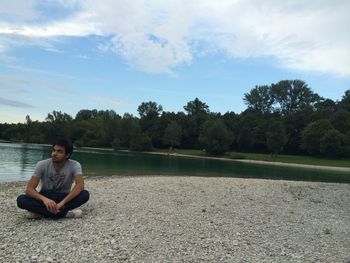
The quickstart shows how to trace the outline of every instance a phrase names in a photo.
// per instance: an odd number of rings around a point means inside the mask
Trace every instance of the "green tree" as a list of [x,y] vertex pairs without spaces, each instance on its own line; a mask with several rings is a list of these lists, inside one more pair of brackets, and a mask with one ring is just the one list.
[[229,131],[222,120],[215,119],[213,120],[209,120],[204,123],[201,129],[201,133],[199,139],[199,141],[205,149],[208,154],[217,155],[224,154],[228,150],[231,143],[232,139],[231,135]]
[[106,147],[110,147],[112,143],[112,142],[119,134],[120,121],[121,117],[117,115],[115,111],[111,110],[107,110],[105,111],[100,111],[99,114],[99,118],[98,116],[99,122],[98,126],[99,128],[99,145]]
[[323,119],[318,121],[312,122],[306,126],[304,130],[302,132],[302,143],[301,147],[307,152],[311,154],[319,154],[320,152],[320,147],[321,139],[325,133],[333,128],[328,120]]
[[346,91],[345,92],[345,93],[342,98],[342,99],[338,104],[339,108],[349,111],[350,111],[350,89]]
[[171,121],[168,125],[164,132],[163,141],[164,145],[173,147],[181,145],[180,144],[181,140],[181,136],[182,132],[181,131],[181,127],[175,121]]
[[31,142],[31,132],[33,132],[33,125],[32,125],[33,123],[29,115],[26,115],[25,132],[24,141],[28,143],[29,142]]
[[302,132],[309,123],[311,123],[313,111],[310,109],[306,108],[302,110],[297,112],[292,115],[288,116],[281,116],[280,119],[283,123],[285,127],[288,138],[287,144],[285,145],[284,150],[286,152],[294,154],[301,154],[304,150],[300,147],[302,143]]
[[289,116],[303,109],[308,108],[313,109],[315,104],[321,100],[320,96],[312,91],[304,81],[298,80],[283,80],[276,84],[272,84],[271,87],[272,96],[277,104],[280,105],[278,109],[282,115],[286,115]]
[[340,157],[344,156],[346,152],[345,137],[343,134],[338,131],[334,129],[330,129],[323,135],[320,141],[320,153],[329,157]]
[[53,112],[48,114],[46,118],[46,121],[53,123],[65,123],[70,122],[72,121],[72,117],[68,114],[67,113],[63,113],[60,111],[53,111]]
[[327,110],[332,112],[336,111],[337,107],[335,102],[333,100],[329,99],[325,99],[321,98],[321,100],[315,104],[315,108],[318,110],[322,109],[323,110]]
[[335,112],[330,118],[331,123],[333,127],[342,133],[346,134],[345,133],[350,130],[350,111],[342,110],[338,110],[340,111]]
[[130,148],[130,143],[132,131],[138,127],[139,125],[139,119],[130,114],[126,113],[123,117],[120,123],[120,131],[119,136],[120,142],[120,146],[126,148]]
[[159,117],[163,110],[162,106],[157,104],[156,102],[150,101],[148,102],[142,102],[139,106],[137,110],[141,118],[145,118],[152,119]]
[[348,156],[350,156],[350,130],[344,135],[345,149],[345,154]]
[[153,148],[152,145],[151,140],[147,133],[143,133],[140,126],[138,122],[133,122],[134,125],[130,131],[130,139],[129,146],[130,150],[135,151],[147,151],[152,149]]
[[240,151],[246,152],[251,151],[254,144],[253,137],[251,131],[251,127],[250,129],[249,125],[246,124],[242,126],[239,132],[237,139],[237,144]]
[[192,148],[199,149],[199,143],[198,139],[200,134],[200,128],[203,124],[209,117],[209,106],[205,103],[201,101],[197,98],[194,100],[189,102],[183,107],[188,114],[182,116],[181,124],[183,133],[183,146],[187,148]]
[[69,114],[65,113],[63,113],[60,111],[52,111],[54,112],[48,114],[45,120],[46,120],[45,128],[46,132],[46,142],[50,142],[51,143],[55,138],[60,137],[71,138],[72,132],[72,118]]
[[266,133],[266,140],[267,146],[271,151],[274,155],[276,155],[283,151],[285,144],[286,146],[287,141],[287,137],[286,133],[285,128],[281,122],[279,121],[273,121],[270,125],[268,130]]
[[183,107],[189,116],[190,115],[194,115],[205,114],[209,113],[209,106],[205,103],[201,101],[197,98],[196,98],[192,101],[188,102],[186,106]]
[[237,147],[237,140],[239,132],[240,123],[239,122],[239,115],[234,113],[235,112],[226,112],[222,117],[221,119],[224,121],[225,125],[228,129],[230,132],[232,136],[232,142],[230,148],[231,149],[233,149]]
[[72,140],[76,146],[83,147],[81,146],[90,147],[94,147],[103,146],[101,145],[100,144],[100,124],[99,120],[95,119],[91,120],[84,120],[77,122],[74,123],[72,136]]
[[151,140],[152,145],[157,147],[161,147],[162,145],[162,130],[159,124],[159,115],[162,113],[163,109],[161,105],[159,105],[155,102],[150,101],[148,102],[144,102],[138,107],[138,111],[141,118],[140,120],[140,124],[141,128],[144,133],[147,133]]
[[249,93],[245,93],[243,99],[248,108],[254,111],[264,114],[272,112],[273,108],[272,106],[274,103],[274,98],[272,95],[271,89],[268,85],[265,85],[261,86],[256,86],[255,88],[251,89]]
[[254,112],[248,109],[240,115],[239,122],[239,131],[237,139],[237,144],[238,148],[242,151],[249,151],[264,152],[267,150],[266,143],[266,132],[268,125],[268,120],[267,115],[263,116],[259,113]]
[[119,150],[120,148],[120,139],[118,138],[114,138],[113,143],[112,141],[112,146],[114,150]]
[[75,121],[77,121],[88,120],[96,118],[98,115],[98,111],[96,109],[90,110],[85,109],[81,110],[77,113],[75,117]]

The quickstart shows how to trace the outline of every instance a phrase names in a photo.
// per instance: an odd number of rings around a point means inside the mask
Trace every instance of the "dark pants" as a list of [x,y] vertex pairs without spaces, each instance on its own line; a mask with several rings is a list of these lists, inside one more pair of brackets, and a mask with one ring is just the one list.
[[[65,204],[65,206],[61,208],[60,212],[58,214],[54,214],[48,211],[45,206],[43,202],[33,198],[27,195],[22,195],[18,196],[17,200],[17,204],[19,208],[27,210],[34,213],[39,214],[45,217],[52,218],[56,219],[64,217],[68,211],[76,208],[86,203],[89,199],[89,192],[86,190],[84,190],[79,193],[79,195],[72,199],[72,200]],[[64,193],[45,192],[41,192],[39,193],[58,203],[64,199],[68,195]]]

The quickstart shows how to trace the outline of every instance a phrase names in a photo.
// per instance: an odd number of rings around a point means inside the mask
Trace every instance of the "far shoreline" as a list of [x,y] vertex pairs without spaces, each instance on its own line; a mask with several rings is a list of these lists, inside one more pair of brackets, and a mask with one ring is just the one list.
[[255,164],[260,165],[265,165],[278,166],[287,167],[302,168],[309,169],[324,170],[340,172],[350,172],[350,167],[325,166],[319,165],[304,164],[292,163],[279,162],[265,161],[258,160],[242,159],[237,159],[221,157],[199,156],[195,155],[181,154],[176,153],[154,152],[145,152],[145,153],[157,155],[173,156],[182,157],[186,157],[202,159],[216,160],[229,161],[247,163]]

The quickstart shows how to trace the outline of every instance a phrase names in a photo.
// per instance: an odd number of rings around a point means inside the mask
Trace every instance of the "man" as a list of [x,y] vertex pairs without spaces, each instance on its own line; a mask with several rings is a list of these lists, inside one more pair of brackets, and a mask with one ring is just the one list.
[[[82,211],[76,208],[87,202],[89,198],[89,192],[84,189],[84,181],[81,166],[79,162],[69,159],[73,151],[73,146],[71,142],[65,139],[57,139],[53,144],[52,149],[51,158],[37,162],[33,175],[29,181],[26,188],[26,194],[20,195],[17,199],[17,203],[18,207],[30,211],[28,218],[39,218],[43,217],[56,219],[65,217],[70,218],[78,218],[82,216]],[[41,188],[40,192],[36,191],[40,182]],[[71,186],[75,183],[73,188]]]

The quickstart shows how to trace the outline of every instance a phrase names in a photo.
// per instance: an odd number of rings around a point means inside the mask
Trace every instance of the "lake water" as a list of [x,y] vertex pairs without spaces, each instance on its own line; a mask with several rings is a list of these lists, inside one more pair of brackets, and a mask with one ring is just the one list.
[[[72,158],[79,161],[82,164],[84,175],[89,176],[100,176],[121,175],[125,176],[148,175],[205,176],[227,177],[260,178],[313,181],[350,183],[350,173],[329,171],[305,169],[280,167],[264,165],[255,165],[231,161],[211,160],[186,157],[168,156],[127,152],[102,150],[82,149],[77,148],[74,152]],[[22,181],[27,180],[31,177],[36,163],[40,160],[49,158],[51,153],[51,146],[31,144],[18,144],[0,143],[0,182]]]

